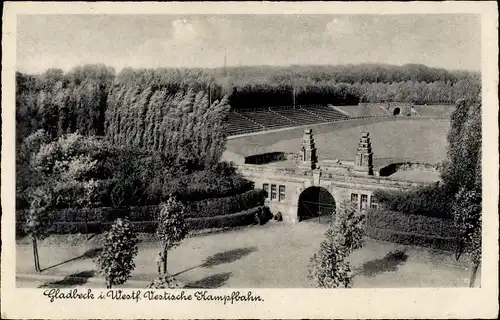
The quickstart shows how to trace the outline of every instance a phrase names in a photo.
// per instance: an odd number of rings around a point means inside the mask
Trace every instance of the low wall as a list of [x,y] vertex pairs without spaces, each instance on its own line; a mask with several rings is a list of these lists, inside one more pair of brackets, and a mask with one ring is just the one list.
[[386,177],[391,175],[398,171],[420,171],[418,170],[427,171],[436,171],[439,169],[437,165],[433,165],[424,163],[414,163],[407,162],[403,163],[393,163],[379,169],[379,176]]
[[270,152],[268,153],[258,154],[245,157],[245,164],[250,164],[257,165],[266,164],[272,162],[288,160],[294,160],[298,158],[298,155],[294,154],[295,153],[275,152]]

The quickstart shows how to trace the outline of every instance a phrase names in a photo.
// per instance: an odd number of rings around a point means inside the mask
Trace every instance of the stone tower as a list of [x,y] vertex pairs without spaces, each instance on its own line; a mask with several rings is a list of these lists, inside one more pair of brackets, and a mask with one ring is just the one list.
[[356,172],[365,174],[369,175],[373,175],[373,156],[370,139],[368,132],[362,132],[361,135],[357,150],[354,169]]
[[302,168],[312,169],[316,169],[317,160],[316,149],[313,134],[311,129],[305,129],[304,134],[302,140],[300,154],[299,153],[300,162],[299,166]]

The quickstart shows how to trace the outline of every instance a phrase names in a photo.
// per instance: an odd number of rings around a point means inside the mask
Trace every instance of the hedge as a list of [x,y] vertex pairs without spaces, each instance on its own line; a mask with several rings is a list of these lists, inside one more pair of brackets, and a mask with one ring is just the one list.
[[378,210],[371,209],[367,213],[367,224],[366,231],[368,236],[375,239],[410,245],[429,247],[442,250],[454,251],[456,243],[456,231],[453,224],[453,220],[407,214],[392,211]]
[[407,214],[392,211],[377,209],[379,210],[372,209],[368,211],[367,220],[368,226],[384,229],[387,229],[397,231],[423,234],[428,236],[451,237],[455,237],[455,229],[452,219],[444,219],[432,217]]
[[264,204],[265,195],[264,190],[258,189],[256,190],[252,190],[233,196],[221,198],[214,198],[191,203],[188,203],[186,217],[212,217],[230,214],[250,209]]
[[[211,217],[197,218],[187,218],[186,221],[191,230],[196,230],[208,228],[225,228],[241,226],[253,224],[263,221],[269,220],[270,215],[269,210],[265,207],[260,206],[248,210],[228,215],[223,215]],[[53,223],[50,233],[57,234],[86,233],[101,233],[107,230],[114,221],[89,221],[86,223],[82,221],[72,222],[62,222],[58,221]],[[137,232],[153,233],[156,229],[156,221],[152,220],[131,221]],[[16,222],[16,231],[19,235],[23,235],[23,222]]]
[[409,190],[392,191],[382,190],[376,190],[374,193],[374,197],[376,197],[380,205],[384,208],[391,211],[403,212],[406,214],[421,215],[440,218],[450,218],[452,196],[450,196],[449,190],[444,186],[436,184],[422,186]]
[[450,251],[456,251],[456,239],[453,237],[444,237],[428,236],[424,235],[398,231],[392,230],[382,229],[371,227],[366,227],[367,236],[368,236],[374,239],[408,245],[427,247],[435,249]]

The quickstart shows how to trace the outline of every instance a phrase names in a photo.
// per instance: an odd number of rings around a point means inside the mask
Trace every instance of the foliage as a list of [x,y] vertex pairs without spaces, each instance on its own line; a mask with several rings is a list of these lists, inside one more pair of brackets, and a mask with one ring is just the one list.
[[457,229],[460,244],[465,251],[470,257],[473,262],[479,264],[481,257],[481,223],[482,219],[481,192],[474,190],[467,190],[466,188],[462,188],[456,195],[452,209],[455,225]]
[[171,193],[175,195],[180,200],[186,202],[191,202],[214,198],[227,197],[237,195],[249,191],[253,189],[253,183],[245,178],[237,172],[235,167],[232,163],[220,162],[218,164],[208,169],[191,173],[170,181],[170,183],[165,184],[164,191],[164,195]]
[[[222,106],[225,95],[233,108],[292,105],[294,90],[296,104],[355,104],[359,102],[375,102],[398,101],[420,104],[445,103],[454,103],[461,98],[468,99],[477,98],[481,89],[480,75],[474,72],[460,71],[449,71],[418,65],[395,66],[371,64],[342,66],[243,67],[209,70],[205,69],[124,69],[116,75],[114,70],[102,65],[88,65],[75,68],[66,73],[57,69],[50,69],[39,75],[16,73],[16,135],[19,145],[24,138],[39,129],[44,129],[52,138],[68,133],[78,132],[84,135],[104,135],[105,127],[109,137],[135,145],[146,145],[156,150],[165,150],[165,145],[178,144],[184,147],[183,152],[190,156],[189,143],[186,133],[192,130],[187,124],[186,119],[197,118],[206,111],[206,107]],[[166,140],[157,134],[164,131],[172,133]],[[204,136],[207,132],[193,130],[196,135]],[[211,128],[212,136],[223,134]]]
[[384,209],[391,211],[395,211],[411,215],[420,215],[439,218],[450,218],[451,204],[448,187],[441,185],[428,185],[426,186],[421,186],[408,190],[389,191],[380,189],[376,190],[373,195]]
[[346,248],[342,246],[343,240],[340,235],[336,234],[334,230],[331,228],[327,230],[325,237],[326,238],[320,245],[320,250],[314,254],[310,262],[310,277],[316,281],[316,285],[321,288],[336,288],[342,286],[347,288],[352,286],[352,277],[350,265],[345,259],[348,255]]
[[138,240],[129,221],[125,219],[117,219],[110,230],[106,235],[103,250],[96,259],[96,262],[100,270],[104,274],[109,289],[113,285],[118,285],[123,284],[131,277],[131,273],[135,267],[134,258],[137,254],[138,249],[137,248]]
[[456,237],[448,237],[434,236],[422,234],[403,231],[399,231],[388,229],[383,229],[367,226],[366,231],[366,235],[373,239],[406,245],[424,247],[452,252],[456,249]]
[[318,287],[325,288],[336,288],[342,286],[347,288],[352,286],[352,276],[350,264],[346,259],[353,251],[362,247],[363,243],[365,217],[363,213],[356,210],[354,204],[346,201],[342,202],[339,210],[336,215],[332,225],[327,231],[325,235],[325,240],[321,243],[319,251],[311,258],[309,267],[310,277],[315,280]]
[[42,145],[49,143],[50,138],[43,129],[40,129],[35,132],[24,139],[22,143],[17,144],[16,163],[16,205],[18,208],[29,207],[29,201],[27,197],[29,190],[35,188],[40,184],[40,180],[41,178],[39,173],[31,167],[31,157],[39,151]]
[[[97,208],[73,209],[70,208],[49,212],[51,220],[51,224],[46,229],[52,234],[93,233],[100,233],[110,228],[110,222],[117,218],[128,218],[131,222],[137,232],[156,233],[158,222],[152,218],[156,216],[158,206],[147,206],[143,207],[134,207],[121,209]],[[201,218],[197,217],[185,219],[188,230],[231,228],[241,226],[250,225],[255,223],[256,214],[262,222],[269,220],[269,212],[267,207],[255,207],[250,209],[226,215]],[[23,234],[29,210],[18,211],[18,217],[16,220],[16,233]]]
[[456,253],[457,260],[463,251],[469,255],[472,263],[470,281],[470,286],[473,286],[477,270],[481,260],[482,182],[482,154],[481,105],[478,98],[476,99],[461,101],[452,116],[452,126],[448,138],[447,160],[442,173],[443,180],[448,186],[453,199],[452,213],[458,233],[457,237],[458,247]]
[[481,105],[474,101],[461,100],[458,104],[451,116],[451,127],[447,137],[448,142],[447,159],[444,164],[442,172],[442,178],[444,183],[449,187],[451,195],[457,193],[462,186],[468,189],[480,188],[481,178],[481,130]]
[[441,250],[454,251],[456,248],[456,231],[452,219],[446,219],[431,217],[420,215],[413,215],[379,209],[371,209],[367,211],[367,223],[366,232],[368,236],[375,239],[408,245],[428,247]]
[[188,233],[188,229],[185,220],[185,209],[184,205],[173,197],[170,197],[167,202],[161,205],[157,218],[158,224],[156,232],[157,236],[164,246],[164,250],[169,250],[179,245]]
[[456,236],[456,231],[453,225],[453,219],[445,219],[420,215],[411,215],[399,212],[380,209],[371,209],[367,211],[367,226],[387,230],[425,235],[426,236],[451,237]]
[[111,86],[114,76],[114,70],[102,65],[88,65],[81,67],[77,67],[64,74],[62,70],[50,69],[39,75],[28,75],[16,72],[16,128],[20,140],[39,129],[43,129],[53,138],[68,133],[79,132],[86,135],[102,134],[104,130],[104,114],[108,92]]
[[184,287],[184,284],[170,275],[161,275],[157,277],[148,285],[147,289],[148,288],[153,289],[179,289]]
[[30,191],[28,196],[30,207],[25,217],[24,232],[31,235],[33,238],[40,239],[47,236],[51,227],[54,217],[51,213],[50,209],[53,201],[52,196],[52,192],[49,186],[41,186]]
[[[216,100],[211,103],[207,93],[202,90],[195,90],[192,86],[174,85],[170,83],[163,83],[161,78],[157,79],[153,78],[145,83],[132,85],[129,81],[119,81],[115,85],[109,96],[106,114],[106,137],[112,144],[129,146],[159,152],[174,158],[176,163],[190,170],[194,170],[211,166],[219,161],[225,146],[225,121],[229,107],[226,99]],[[140,79],[159,74],[148,70],[141,71],[133,71]]]
[[237,195],[221,198],[214,198],[190,203],[187,207],[186,213],[186,217],[210,217],[230,214],[243,211],[252,208],[263,205],[265,197],[263,190],[259,189],[257,190],[250,190],[244,193]]

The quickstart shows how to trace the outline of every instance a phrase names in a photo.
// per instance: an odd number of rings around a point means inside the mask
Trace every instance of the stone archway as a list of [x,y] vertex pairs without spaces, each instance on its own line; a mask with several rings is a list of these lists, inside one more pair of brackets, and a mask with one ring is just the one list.
[[398,107],[396,107],[395,109],[394,107],[393,114],[395,116],[400,115],[401,111],[402,110]]
[[299,197],[298,204],[298,210],[297,214],[299,222],[306,220],[313,220],[321,222],[330,222],[332,217],[336,211],[336,203],[332,194],[326,189],[322,187],[312,186],[302,191]]

